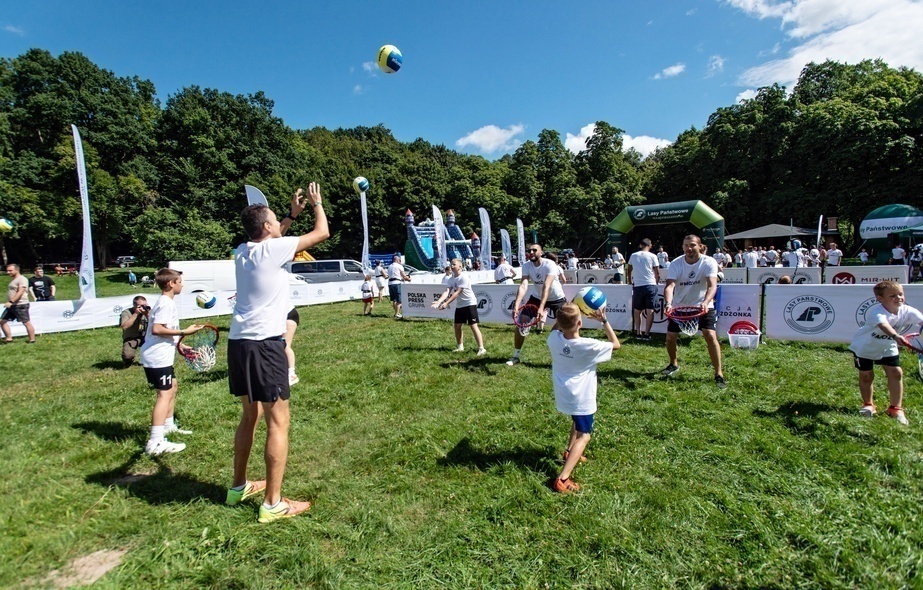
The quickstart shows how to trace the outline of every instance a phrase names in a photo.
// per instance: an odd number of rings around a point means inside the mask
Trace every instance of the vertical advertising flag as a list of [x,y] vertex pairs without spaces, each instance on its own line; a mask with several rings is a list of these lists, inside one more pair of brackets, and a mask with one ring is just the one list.
[[433,204],[433,216],[435,233],[434,240],[434,248],[437,260],[439,265],[439,269],[444,269],[448,264],[446,245],[446,231],[442,215],[437,207]]
[[525,244],[524,227],[521,219],[517,218],[516,220],[518,239],[518,254],[519,262],[520,266],[523,266],[526,259],[525,256]]
[[480,252],[481,268],[489,271],[492,267],[491,229],[488,213],[485,208],[478,208],[481,225],[481,248]]
[[76,126],[72,124],[75,148],[75,155],[79,187],[81,197],[83,220],[83,235],[82,254],[79,275],[80,299],[96,299],[94,265],[92,243],[90,210],[83,147],[79,132]]
[[369,249],[369,237],[368,222],[367,205],[366,192],[362,191],[360,194],[360,205],[363,227],[363,239],[361,260],[361,264],[364,272],[371,272],[370,256]]
[[502,254],[506,259],[508,263],[512,264],[511,245],[511,239],[509,233],[506,229],[500,229],[501,243]]

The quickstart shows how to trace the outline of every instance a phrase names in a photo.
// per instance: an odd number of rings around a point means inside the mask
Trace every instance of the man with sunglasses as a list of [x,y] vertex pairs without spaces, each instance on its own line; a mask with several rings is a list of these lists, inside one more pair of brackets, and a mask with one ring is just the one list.
[[[537,306],[537,316],[541,318],[546,309],[551,310],[553,315],[565,304],[566,300],[560,279],[562,271],[558,265],[548,259],[544,259],[541,246],[537,244],[531,244],[526,250],[528,260],[522,265],[522,279],[516,297],[514,314],[518,314],[527,290],[529,294],[528,304]],[[514,351],[512,356],[507,362],[508,367],[521,363],[520,355],[525,339],[525,334],[518,328],[514,333]],[[533,284],[530,289],[530,280]]]

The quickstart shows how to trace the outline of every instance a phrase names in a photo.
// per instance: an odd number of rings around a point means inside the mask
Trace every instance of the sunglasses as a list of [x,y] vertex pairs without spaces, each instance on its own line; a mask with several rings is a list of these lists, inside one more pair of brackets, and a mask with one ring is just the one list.
[[526,251],[531,252],[537,252],[540,250],[536,248],[531,248]]

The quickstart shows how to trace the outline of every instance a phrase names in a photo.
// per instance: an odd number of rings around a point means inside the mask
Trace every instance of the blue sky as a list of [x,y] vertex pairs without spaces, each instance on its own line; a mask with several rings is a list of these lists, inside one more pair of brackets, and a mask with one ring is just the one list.
[[[757,87],[778,82],[790,87],[807,61],[830,58],[851,63],[879,56],[892,66],[923,67],[923,0],[627,0],[450,2],[435,0],[377,2],[361,1],[243,2],[239,0],[178,2],[3,0],[0,12],[0,56],[14,57],[35,46],[52,52],[77,51],[120,76],[139,76],[153,81],[162,100],[193,83],[241,95],[263,90],[275,103],[274,113],[295,129],[386,125],[401,142],[421,138],[465,152],[497,159],[546,128],[558,131],[571,149],[577,152],[597,119],[624,129],[627,144],[646,154],[692,126],[703,127],[713,110],[752,95]],[[387,75],[372,67],[378,47],[386,43],[398,46],[405,57],[399,73]]]

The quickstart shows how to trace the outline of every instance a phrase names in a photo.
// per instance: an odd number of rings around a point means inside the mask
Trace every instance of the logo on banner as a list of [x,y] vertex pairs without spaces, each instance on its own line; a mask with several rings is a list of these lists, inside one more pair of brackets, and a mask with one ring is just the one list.
[[646,216],[646,211],[643,209],[639,209],[634,212],[633,217],[637,220],[641,220],[645,218]]
[[406,304],[408,308],[423,309],[427,307],[427,302],[426,293],[412,291],[406,293]]
[[607,284],[617,284],[616,279],[616,275],[614,274],[612,275],[607,275],[604,279]]
[[752,308],[749,306],[725,306],[716,313],[720,317],[754,319],[754,314]]
[[113,313],[116,314],[121,314],[121,313],[123,310],[123,306],[119,305],[117,305],[113,307]]
[[475,295],[477,302],[477,308],[479,316],[482,314],[486,316],[489,315],[492,310],[492,299],[485,291],[475,291]]
[[585,283],[588,284],[595,284],[597,281],[597,277],[594,275],[588,275],[586,278]]
[[852,274],[848,272],[842,272],[835,274],[832,278],[832,284],[856,284],[856,277]]
[[869,309],[877,303],[877,299],[873,297],[862,302],[858,307],[856,311],[855,318],[857,324],[860,328],[865,325],[867,321],[866,314]]
[[[299,292],[296,290],[292,292],[291,296],[296,299],[299,298]],[[236,298],[236,293],[235,295],[235,300]]]
[[787,303],[784,310],[785,322],[795,331],[806,334],[817,334],[825,331],[832,326],[835,316],[834,308],[830,302],[820,297],[812,295],[807,295],[794,298]]
[[62,313],[62,317],[69,320],[70,319],[74,316],[74,312],[71,310],[67,310]]
[[654,323],[658,324],[662,323],[666,320],[665,311],[665,300],[662,294],[659,294],[654,297],[653,305],[654,313]]
[[318,298],[319,297],[323,295],[323,289],[318,289],[317,294]]
[[513,315],[515,311],[514,308],[516,297],[517,291],[511,291],[504,295],[501,301],[501,309],[503,313],[507,318],[512,319]]

